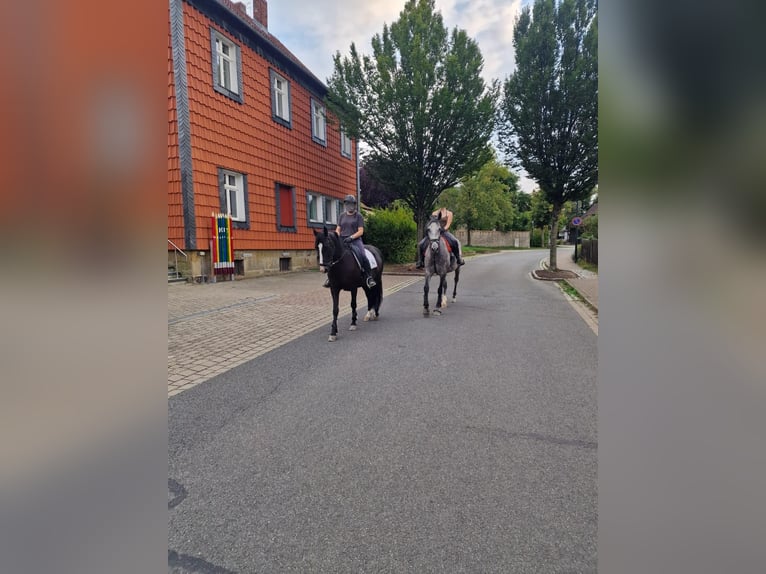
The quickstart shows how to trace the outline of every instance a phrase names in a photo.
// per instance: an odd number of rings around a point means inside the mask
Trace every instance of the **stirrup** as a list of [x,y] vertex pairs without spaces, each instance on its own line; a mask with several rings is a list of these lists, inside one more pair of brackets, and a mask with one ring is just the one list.
[[374,279],[370,276],[369,275],[366,279],[366,284],[368,288],[374,288],[377,284]]
[[423,269],[424,267],[424,262],[420,261],[419,260],[416,264],[415,268],[418,269]]
[[329,288],[330,286],[330,281],[328,276],[325,280],[325,281],[322,286],[326,288]]

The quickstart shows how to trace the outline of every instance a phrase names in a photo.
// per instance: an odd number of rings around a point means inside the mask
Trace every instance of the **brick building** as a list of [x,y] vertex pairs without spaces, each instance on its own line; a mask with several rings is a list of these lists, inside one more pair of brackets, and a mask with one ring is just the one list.
[[327,88],[287,48],[268,32],[267,0],[254,0],[254,17],[248,16],[244,4],[221,0],[169,0],[168,100],[169,120],[168,145],[168,241],[169,263],[177,257],[173,244],[185,252],[187,259],[181,259],[189,275],[210,275],[211,214],[218,211],[231,214],[233,221],[233,241],[238,272],[249,275],[316,266],[312,228],[336,224],[345,194],[358,195],[357,143],[346,136],[326,113],[323,101]]

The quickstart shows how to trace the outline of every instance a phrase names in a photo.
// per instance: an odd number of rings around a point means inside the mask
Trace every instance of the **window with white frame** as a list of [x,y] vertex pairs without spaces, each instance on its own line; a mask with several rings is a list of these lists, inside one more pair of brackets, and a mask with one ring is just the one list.
[[307,193],[307,209],[308,219],[310,223],[323,223],[324,219],[323,215],[324,203],[320,195],[313,193]]
[[272,114],[274,119],[280,123],[290,127],[291,118],[290,107],[290,84],[286,79],[272,70],[270,70],[270,76],[272,96]]
[[307,192],[306,196],[307,200],[307,216],[309,225],[319,226],[328,225],[333,226],[338,224],[338,215],[340,211],[340,200],[322,195],[314,192]]
[[312,98],[311,103],[312,135],[313,140],[326,146],[326,124],[325,109],[323,105]]
[[342,128],[340,133],[341,145],[341,154],[345,157],[352,158],[352,143],[351,139]]
[[339,200],[325,197],[324,199],[325,207],[324,212],[325,222],[337,225],[338,219],[337,217]]
[[241,91],[241,55],[239,46],[215,30],[211,29],[213,76],[215,90],[242,103]]
[[219,180],[219,190],[221,210],[231,216],[233,222],[240,224],[235,226],[241,228],[243,227],[247,228],[249,222],[249,218],[247,200],[247,183],[245,174],[219,168],[218,172]]

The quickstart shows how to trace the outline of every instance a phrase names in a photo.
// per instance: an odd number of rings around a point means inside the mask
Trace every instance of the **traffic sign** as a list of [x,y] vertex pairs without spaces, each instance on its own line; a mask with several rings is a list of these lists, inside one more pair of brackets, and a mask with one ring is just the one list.
[[574,217],[571,222],[573,226],[578,226],[582,224],[582,218],[580,217]]

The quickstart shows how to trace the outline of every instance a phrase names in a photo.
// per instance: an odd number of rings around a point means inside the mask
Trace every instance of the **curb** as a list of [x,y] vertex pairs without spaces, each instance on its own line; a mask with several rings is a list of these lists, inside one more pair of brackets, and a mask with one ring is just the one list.
[[[546,278],[538,276],[536,272],[538,270],[534,270],[530,273],[535,279],[543,281],[565,282],[570,289],[577,293],[578,299],[587,306],[590,311],[597,315],[598,315],[598,308],[584,296],[582,292],[575,287],[570,281],[565,278],[556,279],[554,278]],[[548,269],[547,260],[548,259],[544,258],[540,260],[538,269]],[[578,276],[569,279],[583,278],[580,274],[574,271],[571,271]]]

